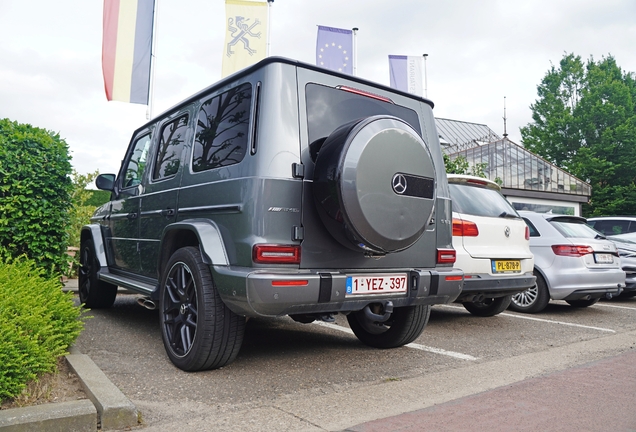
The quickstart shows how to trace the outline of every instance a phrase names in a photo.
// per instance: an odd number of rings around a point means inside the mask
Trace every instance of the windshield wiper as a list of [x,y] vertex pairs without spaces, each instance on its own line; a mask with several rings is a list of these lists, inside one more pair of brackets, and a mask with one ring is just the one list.
[[519,216],[515,214],[504,211],[497,217],[506,218],[518,218]]

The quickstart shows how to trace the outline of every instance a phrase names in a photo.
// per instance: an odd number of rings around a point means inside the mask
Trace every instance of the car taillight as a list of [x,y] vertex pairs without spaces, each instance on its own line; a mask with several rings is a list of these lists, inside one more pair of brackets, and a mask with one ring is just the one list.
[[589,246],[581,245],[552,245],[552,249],[555,254],[561,256],[580,257],[594,252],[593,248]]
[[280,245],[258,244],[253,246],[253,261],[257,263],[276,264],[300,264],[300,245]]
[[455,263],[456,259],[456,251],[453,249],[437,249],[437,263],[440,264],[451,264]]
[[527,225],[525,228],[525,240],[529,240],[530,238],[530,233],[529,228]]
[[395,103],[390,99],[390,98],[379,95],[366,91],[364,91],[359,89],[340,85],[342,86],[337,86],[336,88],[352,93],[363,96],[364,96],[393,104]]
[[475,237],[479,235],[479,231],[477,225],[473,222],[463,220],[455,218],[453,218],[452,223],[452,235],[461,237],[462,236],[471,237]]

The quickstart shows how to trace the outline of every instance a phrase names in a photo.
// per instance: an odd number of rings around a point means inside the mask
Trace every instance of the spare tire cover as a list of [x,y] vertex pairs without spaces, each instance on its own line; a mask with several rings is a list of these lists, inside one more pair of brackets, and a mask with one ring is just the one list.
[[429,149],[415,130],[401,119],[390,116],[373,116],[342,125],[328,137],[320,149],[316,161],[313,190],[314,200],[320,217],[330,234],[343,245],[351,249],[374,254],[385,254],[406,249],[419,239],[429,223],[432,215],[436,193],[435,169]]

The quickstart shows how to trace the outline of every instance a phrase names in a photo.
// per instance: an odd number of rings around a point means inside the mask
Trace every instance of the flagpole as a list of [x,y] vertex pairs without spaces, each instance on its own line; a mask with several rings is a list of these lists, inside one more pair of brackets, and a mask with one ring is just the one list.
[[154,94],[155,63],[156,39],[157,30],[158,14],[158,0],[154,0],[154,4],[153,25],[153,29],[151,46],[150,63],[150,80],[148,100],[147,110],[146,115],[146,119],[149,120],[152,118],[153,110]]
[[270,39],[271,31],[271,8],[274,1],[275,0],[267,0],[268,4],[268,15],[267,36],[267,48],[266,57],[270,57],[270,43],[271,37]]
[[356,27],[355,26],[352,30],[353,34],[353,51],[352,55],[353,67],[353,76],[356,76],[357,68],[357,31],[360,29]]
[[424,60],[424,87],[425,95],[424,95],[427,99],[427,60],[428,54],[423,54]]

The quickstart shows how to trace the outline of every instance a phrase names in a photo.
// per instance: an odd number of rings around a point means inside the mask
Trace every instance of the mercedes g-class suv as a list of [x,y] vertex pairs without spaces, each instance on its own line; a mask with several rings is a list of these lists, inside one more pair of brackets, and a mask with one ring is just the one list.
[[135,131],[118,174],[101,174],[95,181],[99,189],[111,191],[111,201],[96,210],[90,224],[82,228],[79,285],[80,301],[90,308],[112,307],[119,286],[140,294],[145,307],[158,307],[163,341],[170,360],[181,369],[191,371],[218,368],[234,360],[240,349],[247,317],[290,315],[295,321],[333,320],[336,313],[345,314],[355,335],[366,345],[382,348],[400,347],[418,338],[427,323],[431,304],[452,302],[460,295],[464,273],[453,267],[451,200],[430,101],[351,76],[286,59],[272,57],[234,74],[176,105]]

